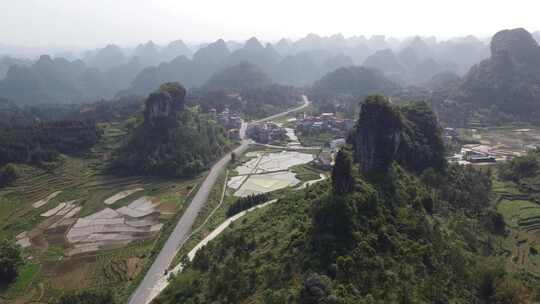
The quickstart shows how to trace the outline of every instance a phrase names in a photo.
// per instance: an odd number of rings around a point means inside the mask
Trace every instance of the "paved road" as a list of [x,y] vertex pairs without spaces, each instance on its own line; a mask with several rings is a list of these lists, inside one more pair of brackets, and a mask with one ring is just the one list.
[[252,122],[255,123],[263,122],[273,120],[280,117],[285,116],[291,113],[302,109],[307,107],[309,104],[309,102],[306,96],[304,95],[302,95],[303,100],[303,104],[300,106],[271,116]]
[[[211,167],[210,171],[192,200],[188,208],[182,216],[171,234],[142,281],[129,300],[129,304],[146,304],[152,301],[152,291],[172,262],[178,251],[182,246],[186,240],[196,219],[197,215],[208,199],[210,193],[220,173],[231,159],[231,153],[229,153]],[[239,134],[242,139],[241,145],[233,151],[236,155],[240,155],[249,147],[250,140],[245,139],[245,131],[248,125],[244,122],[241,128]],[[308,106],[309,102],[305,96],[303,96],[303,105],[293,109],[256,121],[260,122],[278,118],[286,115],[294,111],[297,111]]]

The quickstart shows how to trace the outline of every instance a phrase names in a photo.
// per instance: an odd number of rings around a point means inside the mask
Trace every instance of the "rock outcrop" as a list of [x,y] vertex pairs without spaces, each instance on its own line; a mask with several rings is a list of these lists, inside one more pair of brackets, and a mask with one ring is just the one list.
[[356,134],[354,135],[355,159],[360,165],[361,171],[366,173],[373,172],[381,172],[386,170],[395,158],[400,144],[401,134],[403,127],[402,121],[399,112],[393,107],[390,104],[384,96],[369,96],[362,106]]
[[225,152],[228,144],[222,127],[218,125],[215,121],[193,109],[184,109],[184,103],[186,92],[183,86],[178,83],[166,83],[155,92],[148,96],[144,113],[144,122],[133,129],[127,142],[116,151],[114,165],[126,173],[159,176],[192,177],[208,167],[208,165]]
[[377,95],[368,97],[362,105],[358,124],[350,139],[354,147],[354,160],[359,163],[361,172],[367,175],[386,173],[394,161],[412,171],[419,173],[427,168],[442,169],[446,164],[444,157],[444,145],[442,141],[441,132],[436,117],[431,109],[424,103],[413,103],[399,107],[391,105],[385,97]]
[[145,124],[154,127],[163,126],[167,128],[176,127],[178,124],[178,115],[183,109],[185,101],[186,90],[178,83],[166,83],[161,86],[159,90],[149,95],[148,100],[147,98],[144,114]]

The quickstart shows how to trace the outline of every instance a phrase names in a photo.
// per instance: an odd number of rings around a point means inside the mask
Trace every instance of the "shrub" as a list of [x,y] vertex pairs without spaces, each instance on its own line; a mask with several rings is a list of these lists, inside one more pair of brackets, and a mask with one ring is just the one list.
[[5,239],[0,241],[0,282],[5,283],[9,283],[13,281],[18,275],[18,268],[23,262],[20,252],[19,247],[15,244]]
[[5,186],[15,181],[18,176],[18,171],[16,166],[12,164],[8,164],[1,168],[0,169],[0,187]]

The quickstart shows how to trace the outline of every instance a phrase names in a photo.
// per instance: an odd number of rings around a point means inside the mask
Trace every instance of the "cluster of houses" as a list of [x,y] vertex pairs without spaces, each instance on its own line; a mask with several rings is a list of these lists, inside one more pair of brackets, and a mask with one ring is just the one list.
[[300,132],[307,133],[314,133],[327,132],[337,134],[341,134],[350,130],[354,125],[354,120],[350,119],[346,119],[337,117],[334,113],[321,113],[320,115],[314,116],[307,115],[306,113],[299,113],[296,117],[296,130]]
[[448,158],[448,161],[456,163],[464,164],[479,163],[491,163],[496,162],[496,157],[492,153],[492,149],[490,146],[477,144],[462,145],[458,132],[453,128],[444,128],[442,134],[445,145],[452,150],[458,152]]
[[239,131],[241,127],[242,123],[242,118],[238,113],[232,112],[226,107],[221,113],[217,113],[216,109],[212,108],[209,112],[212,118],[216,120],[220,125],[222,125],[227,132],[229,138],[235,140],[239,140]]
[[266,144],[279,142],[287,139],[287,132],[285,128],[281,127],[274,123],[270,122],[265,123],[250,124],[246,131],[246,135],[250,138],[259,143]]

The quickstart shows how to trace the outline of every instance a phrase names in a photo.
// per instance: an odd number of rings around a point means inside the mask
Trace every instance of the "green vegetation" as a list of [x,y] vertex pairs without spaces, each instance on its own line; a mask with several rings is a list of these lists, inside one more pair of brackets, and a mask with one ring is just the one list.
[[23,262],[19,247],[18,246],[4,239],[5,240],[0,240],[0,283],[9,283],[13,281],[17,277],[19,273],[19,266],[21,266]]
[[342,149],[337,153],[334,166],[332,170],[332,186],[333,192],[339,195],[344,194],[351,192],[354,186],[354,180],[352,174],[352,162],[351,157],[348,152]]
[[[292,167],[291,170],[294,174],[295,172],[295,177],[301,181],[302,182],[304,182],[312,180],[316,180],[320,178],[320,174],[325,173],[325,172],[321,170],[316,168],[312,165],[308,163],[309,164],[305,164]],[[308,151],[306,152],[311,153],[314,151],[310,150],[312,151]]]
[[[413,303],[441,300],[457,303],[467,303],[484,298],[480,291],[484,274],[474,256],[482,257],[476,251],[489,234],[482,227],[474,233],[464,223],[480,221],[481,215],[462,218],[451,216],[452,220],[429,215],[423,204],[432,198],[429,189],[417,179],[396,168],[400,176],[397,180],[395,197],[355,176],[355,191],[343,196],[332,194],[328,184],[298,193],[290,193],[271,207],[256,213],[237,224],[227,233],[201,250],[187,270],[176,277],[156,303],[236,303],[246,301],[254,303],[284,303],[325,303],[333,299],[337,303],[362,303],[371,299],[381,303],[398,302],[404,297]],[[511,279],[506,273],[489,284],[493,289]],[[447,202],[437,200],[435,209],[445,210],[448,206]],[[523,296],[528,294],[527,286],[521,285]]]
[[[156,303],[514,303],[529,303],[538,289],[537,280],[530,277],[524,278],[499,266],[507,253],[503,240],[506,236],[505,219],[491,205],[492,171],[460,166],[417,167],[416,160],[391,154],[376,179],[362,171],[362,155],[353,162],[344,149],[337,157],[331,183],[325,182],[298,192],[281,192],[279,200],[273,205],[250,214],[217,239],[201,249],[181,274],[175,277]],[[442,158],[436,129],[429,132],[423,127],[432,125],[432,115],[421,110],[413,110],[415,117],[401,121],[402,110],[396,110],[395,122],[406,122],[404,134],[411,135],[405,142],[412,150],[395,148],[399,151],[433,152],[431,166]],[[381,149],[374,149],[373,158],[380,159],[389,155]],[[385,133],[387,125],[379,127]],[[386,125],[388,120],[379,120]]]
[[11,162],[35,164],[39,165],[47,162],[56,161],[60,153],[76,153],[87,149],[96,144],[102,134],[101,130],[97,127],[95,123],[84,121],[57,121],[37,124],[27,127],[12,127],[0,128],[0,165],[4,165]]
[[178,83],[162,85],[159,90],[151,94],[147,99],[144,114],[144,122],[134,130],[128,143],[119,150],[115,164],[126,172],[138,174],[164,176],[194,176],[207,168],[210,163],[222,155],[227,149],[227,143],[222,128],[208,118],[198,113],[196,109],[184,108],[185,89]]
[[198,214],[194,224],[193,223],[191,234],[179,251],[175,257],[175,259],[171,265],[173,267],[182,261],[190,250],[191,250],[214,229],[220,225],[227,217],[227,211],[229,206],[234,202],[234,198],[226,193],[226,184],[228,175],[227,171],[223,171],[220,175],[211,191],[207,202]]
[[59,299],[58,304],[113,304],[117,302],[115,302],[111,292],[107,290],[103,291],[104,290],[89,290],[63,296]]
[[539,95],[535,89],[540,75],[540,48],[530,33],[522,28],[504,30],[495,34],[491,41],[491,56],[475,66],[466,74],[462,83],[453,95],[452,99],[460,101],[457,106],[462,108],[465,115],[471,116],[475,112],[492,121],[498,120],[503,121],[521,121],[525,120],[537,122],[538,106],[537,102]]
[[0,187],[6,186],[16,180],[19,174],[17,168],[14,164],[8,164],[3,167],[0,168]]
[[357,127],[350,136],[354,146],[354,159],[360,162],[362,172],[366,174],[385,174],[394,160],[408,169],[418,173],[428,168],[439,170],[444,169],[446,162],[444,158],[444,145],[442,140],[441,131],[435,115],[426,103],[412,103],[399,107],[391,105],[385,97],[377,95],[368,97],[362,105]]
[[27,263],[20,267],[19,274],[17,280],[9,288],[9,292],[13,294],[18,294],[23,293],[28,290],[34,280],[35,280],[39,273],[41,268],[39,264],[31,263]]
[[508,162],[498,165],[493,177],[494,181],[497,206],[498,211],[502,214],[507,225],[507,237],[504,242],[504,246],[508,253],[506,264],[508,269],[526,276],[535,278],[533,282],[540,277],[540,272],[538,251],[540,243],[538,236],[540,229],[540,171],[536,164],[540,159],[540,154],[536,151],[525,156],[516,158]]
[[327,145],[330,140],[336,139],[336,135],[328,132],[313,133],[303,132],[299,132],[298,134],[298,138],[302,145],[308,147],[316,147],[318,146],[323,147]]
[[241,212],[263,203],[269,200],[269,195],[265,193],[256,194],[245,197],[238,198],[229,208],[227,211],[227,217],[233,216]]
[[521,179],[534,176],[537,172],[540,167],[537,157],[533,154],[522,157],[515,158],[508,162],[500,166],[499,171],[499,176],[506,180],[511,180],[517,182]]
[[201,93],[201,96],[196,99],[196,105],[201,107],[202,111],[206,113],[215,108],[218,113],[223,111],[226,108],[244,115],[248,119],[256,119],[266,117],[286,110],[298,104],[301,98],[299,90],[293,87],[274,84],[264,86],[240,89],[230,89],[214,90],[207,92]]
[[497,207],[499,213],[503,215],[505,221],[510,227],[515,228],[519,228],[518,223],[521,218],[531,210],[530,208],[540,208],[540,206],[536,204],[529,201],[519,200],[515,200],[511,201],[507,200],[502,200]]
[[[19,275],[0,295],[9,302],[29,302],[56,303],[61,296],[82,293],[83,290],[111,289],[116,303],[125,303],[130,294],[142,277],[147,266],[151,264],[154,257],[151,253],[159,251],[161,240],[168,236],[170,223],[175,221],[186,205],[187,195],[199,180],[180,180],[172,178],[163,179],[152,177],[130,176],[119,177],[110,174],[111,155],[122,143],[131,125],[138,118],[134,117],[126,121],[109,121],[98,124],[102,134],[97,143],[82,153],[61,155],[55,166],[32,166],[24,164],[16,164],[18,178],[13,182],[0,189],[0,238],[13,239],[22,232],[27,232],[32,246],[22,249],[23,256],[33,258],[18,268]],[[107,207],[118,208],[144,195],[151,196],[162,213],[159,220],[165,226],[155,239],[132,243],[122,248],[98,251],[87,255],[66,256],[72,247],[65,239],[67,226],[45,230],[47,219],[39,215],[65,201],[77,200],[76,204],[83,208],[75,217],[87,216]],[[111,206],[103,204],[105,199],[121,191],[140,187],[145,189]],[[32,204],[59,190],[63,191],[48,203],[40,208],[33,208]],[[123,120],[121,114],[118,119]]]

